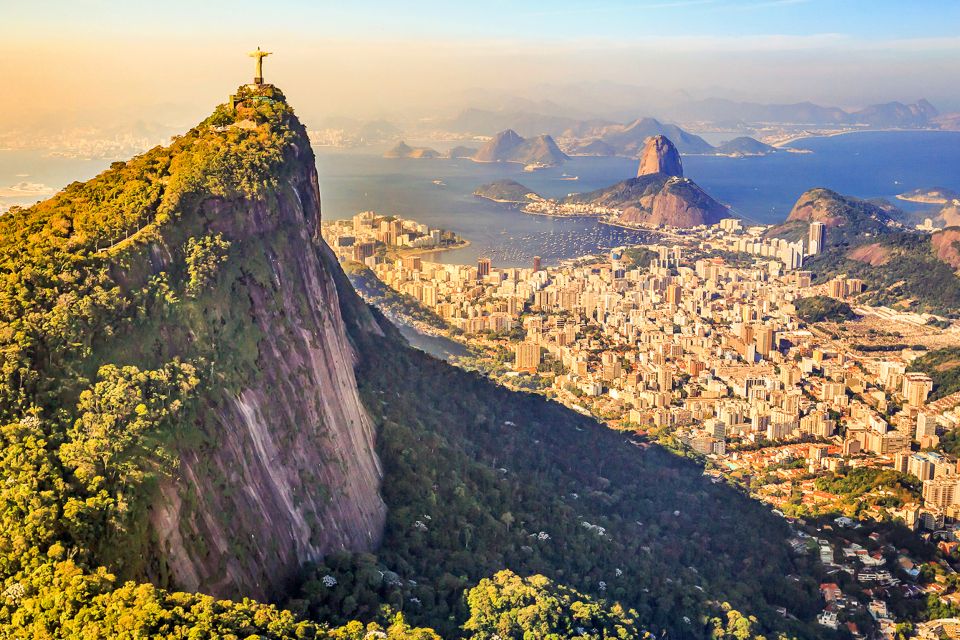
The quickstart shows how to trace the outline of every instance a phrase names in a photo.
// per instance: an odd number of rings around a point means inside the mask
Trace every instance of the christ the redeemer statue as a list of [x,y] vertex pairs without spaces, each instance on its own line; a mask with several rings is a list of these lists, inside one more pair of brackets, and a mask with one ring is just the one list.
[[259,45],[256,51],[249,53],[250,57],[256,58],[256,74],[253,82],[258,85],[263,84],[262,59],[267,56],[273,54],[270,52],[261,51]]

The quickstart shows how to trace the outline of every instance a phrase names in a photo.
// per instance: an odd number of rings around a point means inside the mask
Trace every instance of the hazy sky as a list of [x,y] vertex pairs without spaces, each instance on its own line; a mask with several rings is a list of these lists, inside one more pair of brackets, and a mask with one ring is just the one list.
[[259,45],[276,53],[265,61],[265,76],[283,88],[299,112],[309,119],[335,115],[371,116],[420,113],[463,105],[466,90],[479,88],[535,95],[534,85],[603,81],[639,85],[665,97],[684,89],[696,96],[717,95],[764,101],[811,100],[850,108],[881,100],[928,98],[944,110],[960,109],[960,3],[955,0],[678,0],[521,2],[504,0],[431,2],[188,0],[0,0],[0,71],[4,79],[0,130],[30,123],[97,124],[135,119],[175,125],[192,124],[252,74],[252,61],[244,54]]

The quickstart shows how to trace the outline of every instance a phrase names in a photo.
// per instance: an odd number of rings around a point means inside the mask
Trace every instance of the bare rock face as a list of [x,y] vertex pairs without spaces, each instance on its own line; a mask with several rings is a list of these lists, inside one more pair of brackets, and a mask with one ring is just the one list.
[[730,216],[729,210],[712,198],[693,182],[682,178],[668,178],[658,190],[654,190],[642,197],[633,204],[625,208],[622,216],[623,222],[638,223],[653,226],[664,226],[684,228],[716,224],[722,219]]
[[843,196],[830,190],[821,188],[815,188],[807,191],[799,197],[787,218],[787,222],[797,221],[807,223],[816,221],[821,222],[828,227],[835,227],[844,224],[846,220],[845,211],[845,200]]
[[954,227],[950,227],[932,234],[931,239],[932,250],[939,259],[955,269],[960,269],[960,236],[960,228]]
[[648,139],[642,154],[637,176],[651,175],[659,173],[671,176],[683,177],[683,173],[680,155],[673,143],[663,135],[657,135]]
[[531,138],[524,138],[512,130],[508,129],[499,133],[476,152],[471,158],[478,162],[513,162],[525,164],[535,163],[545,166],[558,166],[570,158],[559,149],[552,136],[542,135]]
[[951,227],[960,226],[960,205],[953,204],[945,206],[939,213],[937,216],[946,227]]
[[297,577],[301,565],[337,550],[370,551],[379,545],[387,511],[379,492],[383,472],[375,449],[375,429],[359,397],[354,368],[356,356],[349,341],[334,278],[336,260],[319,236],[320,200],[314,156],[305,137],[297,146],[300,154],[269,200],[211,199],[202,205],[207,228],[243,248],[247,269],[260,264],[260,277],[245,278],[233,291],[235,308],[245,309],[243,324],[258,335],[256,372],[244,373],[240,387],[213,389],[204,399],[200,418],[208,441],[179,446],[179,467],[161,483],[149,516],[156,546],[149,577],[156,584],[228,598],[249,597],[266,600],[280,596]]

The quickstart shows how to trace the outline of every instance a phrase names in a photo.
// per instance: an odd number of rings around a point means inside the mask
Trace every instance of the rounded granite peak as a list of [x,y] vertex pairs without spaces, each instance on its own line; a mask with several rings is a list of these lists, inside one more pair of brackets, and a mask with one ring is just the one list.
[[648,138],[641,156],[641,160],[637,175],[637,177],[659,173],[671,176],[683,177],[683,170],[680,155],[673,143],[664,135],[658,135]]

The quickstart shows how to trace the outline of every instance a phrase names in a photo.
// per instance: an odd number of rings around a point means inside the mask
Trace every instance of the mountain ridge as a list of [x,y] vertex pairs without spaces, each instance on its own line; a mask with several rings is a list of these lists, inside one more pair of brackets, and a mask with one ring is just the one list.
[[524,164],[534,164],[544,166],[558,166],[570,158],[559,149],[551,136],[545,134],[530,138],[524,138],[511,129],[500,132],[478,150],[471,158],[477,162],[512,162]]
[[[278,88],[241,88],[234,100],[183,136],[30,209],[0,218],[0,342],[5,374],[0,381],[0,469],[13,483],[0,483],[0,580],[0,629],[29,637],[178,636],[186,629],[213,636],[351,638],[384,632],[363,624],[383,618],[382,605],[404,605],[404,615],[455,637],[486,638],[497,631],[473,599],[463,597],[506,566],[530,577],[524,588],[555,582],[556,590],[662,634],[710,638],[719,600],[749,612],[751,629],[818,637],[808,624],[779,615],[779,605],[808,621],[817,610],[815,574],[785,545],[790,526],[735,489],[704,477],[702,467],[650,444],[628,438],[540,396],[515,393],[410,348],[385,318],[362,302],[319,235],[319,181],[306,132]],[[432,631],[410,629],[401,617],[391,617],[389,638],[434,639]],[[289,611],[247,600],[251,595],[287,602]],[[228,600],[173,590],[197,586]],[[606,637],[582,619],[587,639]],[[323,623],[348,624],[344,630],[329,630]]]
[[868,290],[857,298],[872,304],[895,305],[952,316],[960,306],[960,280],[955,271],[960,262],[954,249],[955,230],[949,228],[929,234],[907,228],[893,217],[897,210],[889,204],[871,202],[844,195],[825,188],[815,188],[807,191],[799,197],[786,221],[769,229],[765,235],[791,241],[806,240],[811,221],[821,222],[827,227],[825,248],[805,261],[804,268],[813,271],[819,280],[842,276],[863,280]]
[[732,216],[729,209],[716,201],[691,180],[683,177],[681,158],[676,148],[668,138],[660,135],[646,139],[636,177],[586,193],[568,196],[562,202],[583,203],[622,210],[616,221],[651,226],[691,227],[715,224],[724,218]]

